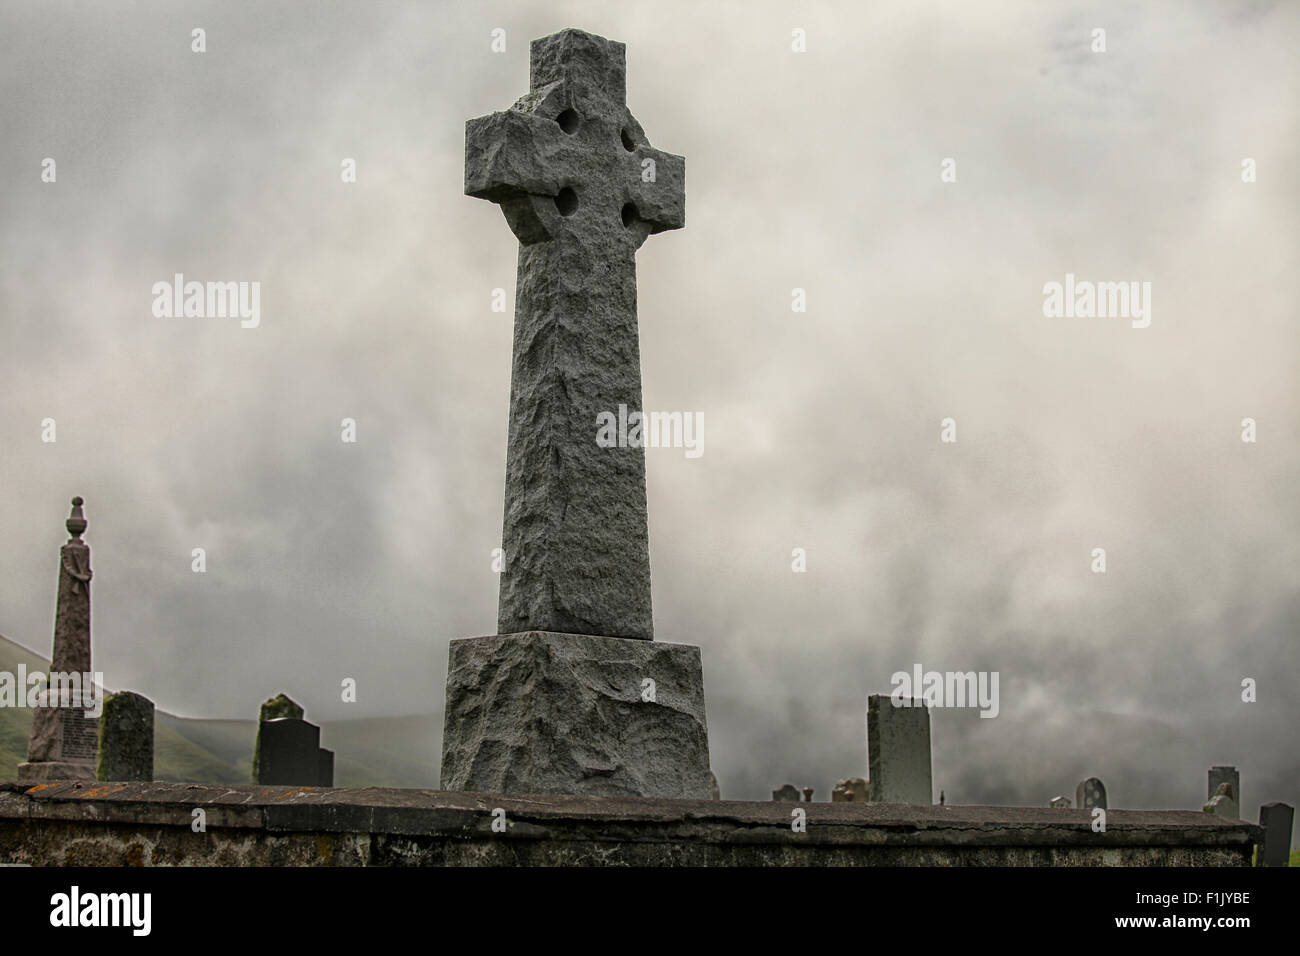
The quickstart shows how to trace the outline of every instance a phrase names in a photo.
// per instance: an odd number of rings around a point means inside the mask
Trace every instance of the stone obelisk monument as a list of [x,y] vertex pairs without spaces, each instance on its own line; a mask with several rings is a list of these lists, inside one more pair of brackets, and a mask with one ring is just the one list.
[[61,547],[53,647],[49,680],[40,705],[34,711],[26,763],[18,764],[19,783],[34,783],[55,780],[95,780],[98,737],[98,713],[102,698],[91,671],[90,627],[90,548],[81,538],[87,527],[81,496],[72,498],[72,512],[65,524],[71,538]]
[[597,442],[599,416],[642,412],[635,253],[650,234],[684,226],[684,158],[654,149],[625,104],[625,46],[570,28],[531,43],[531,90],[509,109],[467,122],[465,193],[499,204],[519,244],[498,635],[451,642],[442,765],[442,788],[496,792],[555,792],[708,798],[710,777],[699,648],[653,642],[644,458],[642,446],[604,447]]

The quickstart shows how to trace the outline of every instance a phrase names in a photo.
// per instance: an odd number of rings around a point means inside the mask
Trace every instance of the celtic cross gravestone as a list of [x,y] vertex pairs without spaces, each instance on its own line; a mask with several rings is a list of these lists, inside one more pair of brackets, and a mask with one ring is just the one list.
[[684,226],[684,159],[651,147],[625,104],[625,47],[621,44],[571,28],[531,43],[531,90],[508,110],[471,120],[466,125],[465,193],[499,204],[519,246],[497,635],[450,642],[442,765],[442,788],[502,792],[556,792],[708,798],[712,794],[699,649],[653,641],[644,452],[637,444],[606,448],[596,441],[599,415],[642,410],[635,253],[650,234]]

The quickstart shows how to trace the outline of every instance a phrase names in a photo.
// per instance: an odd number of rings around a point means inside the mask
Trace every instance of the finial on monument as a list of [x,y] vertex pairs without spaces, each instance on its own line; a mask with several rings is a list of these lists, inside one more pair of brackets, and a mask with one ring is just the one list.
[[84,501],[81,496],[76,496],[71,499],[72,508],[70,516],[66,522],[66,527],[70,535],[74,538],[80,538],[87,528],[87,524],[82,507]]

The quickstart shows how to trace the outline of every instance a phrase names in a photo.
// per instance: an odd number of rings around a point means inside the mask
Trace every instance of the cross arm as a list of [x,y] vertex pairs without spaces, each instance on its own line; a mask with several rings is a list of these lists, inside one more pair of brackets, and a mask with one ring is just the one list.
[[516,110],[505,110],[467,121],[465,145],[465,194],[499,203],[527,195],[555,195],[562,186],[555,170],[564,168],[554,157],[564,151],[559,128],[554,122]]
[[685,225],[685,161],[683,157],[646,146],[636,148],[633,157],[638,168],[631,196],[637,207],[639,217],[650,223],[652,233],[681,228]]

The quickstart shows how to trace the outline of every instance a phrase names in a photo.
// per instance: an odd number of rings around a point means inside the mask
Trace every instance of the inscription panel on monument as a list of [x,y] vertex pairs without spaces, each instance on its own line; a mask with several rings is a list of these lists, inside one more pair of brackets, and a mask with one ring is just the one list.
[[96,759],[98,748],[98,718],[87,717],[84,710],[79,707],[62,709],[61,756],[63,760],[87,759],[92,760]]

